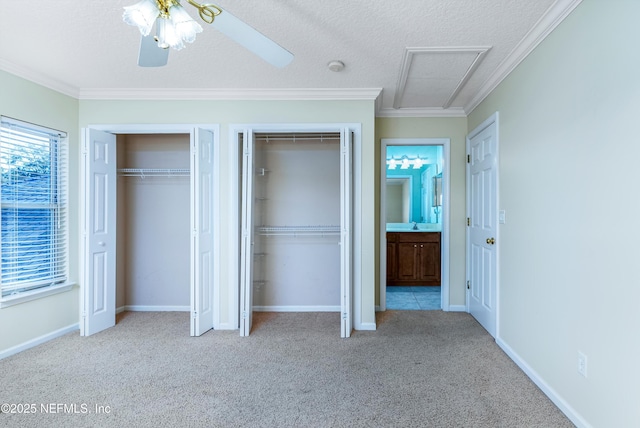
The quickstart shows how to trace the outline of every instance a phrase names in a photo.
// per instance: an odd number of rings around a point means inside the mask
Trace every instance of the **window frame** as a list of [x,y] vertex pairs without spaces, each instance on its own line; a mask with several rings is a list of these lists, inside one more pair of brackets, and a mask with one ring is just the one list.
[[[36,279],[29,283],[25,283],[25,287],[3,296],[2,282],[0,277],[0,309],[28,301],[67,291],[75,285],[69,281],[69,199],[68,195],[69,185],[69,150],[68,133],[4,116],[0,116],[0,129],[22,127],[26,132],[43,133],[50,136],[50,144],[55,144],[56,159],[50,162],[50,176],[56,175],[55,182],[50,192],[55,193],[56,207],[51,209],[57,210],[54,219],[61,220],[63,230],[50,235],[50,240],[56,240],[55,248],[50,249],[49,260],[55,260],[55,255],[63,254],[62,268],[58,271],[59,275],[53,275],[50,281],[40,285],[42,278]],[[38,209],[44,209],[45,204],[39,203]],[[2,193],[2,182],[0,182],[0,196]],[[0,250],[2,247],[2,241],[0,237]],[[17,209],[21,203],[17,202]],[[3,204],[3,209],[7,207]]]

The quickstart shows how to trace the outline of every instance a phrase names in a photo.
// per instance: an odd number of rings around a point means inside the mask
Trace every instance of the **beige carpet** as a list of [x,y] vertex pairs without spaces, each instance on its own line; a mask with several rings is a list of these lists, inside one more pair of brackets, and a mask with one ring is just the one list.
[[0,426],[9,427],[303,427],[568,427],[573,426],[501,350],[469,314],[434,311],[389,311],[379,314],[377,332],[355,332],[350,339],[340,339],[338,313],[257,313],[251,337],[240,338],[237,331],[211,331],[199,338],[190,338],[188,313],[120,313],[116,327],[84,339],[75,332],[0,361],[0,403],[15,403],[36,412],[29,414],[0,414]]

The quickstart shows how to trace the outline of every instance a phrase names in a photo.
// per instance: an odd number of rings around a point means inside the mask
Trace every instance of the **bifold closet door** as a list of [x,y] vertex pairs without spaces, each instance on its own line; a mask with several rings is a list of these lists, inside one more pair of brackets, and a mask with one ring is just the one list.
[[352,156],[353,138],[351,130],[347,128],[343,128],[340,133],[341,139],[340,174],[341,235],[340,245],[341,257],[341,335],[342,338],[350,337],[352,329],[352,295],[353,291],[352,280],[352,197]]
[[191,227],[192,233],[191,256],[191,336],[199,336],[213,328],[213,265],[214,261],[213,248],[213,201],[214,173],[213,169],[214,137],[211,131],[196,128],[191,134]]
[[241,225],[241,252],[240,293],[240,336],[249,336],[252,323],[253,301],[253,275],[254,243],[255,238],[254,227],[254,204],[255,164],[254,160],[255,150],[255,138],[252,130],[248,129],[242,133],[243,160],[242,165],[242,202]]
[[83,252],[84,258],[82,263],[81,310],[80,330],[82,336],[92,335],[115,325],[116,263],[116,173],[116,135],[88,128],[83,131],[82,192],[85,205],[83,211]]

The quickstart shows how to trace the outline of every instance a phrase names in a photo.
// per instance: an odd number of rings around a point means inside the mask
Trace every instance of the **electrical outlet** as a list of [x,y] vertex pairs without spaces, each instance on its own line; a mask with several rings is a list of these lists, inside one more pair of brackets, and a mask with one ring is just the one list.
[[581,352],[579,350],[578,352],[578,373],[579,373],[586,378],[587,376],[587,356]]

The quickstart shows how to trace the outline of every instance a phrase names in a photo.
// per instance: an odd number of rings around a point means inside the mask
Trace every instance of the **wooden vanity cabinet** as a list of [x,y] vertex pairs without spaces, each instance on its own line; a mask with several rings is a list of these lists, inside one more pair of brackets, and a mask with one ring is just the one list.
[[387,232],[387,285],[441,285],[441,232]]

